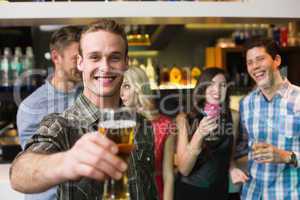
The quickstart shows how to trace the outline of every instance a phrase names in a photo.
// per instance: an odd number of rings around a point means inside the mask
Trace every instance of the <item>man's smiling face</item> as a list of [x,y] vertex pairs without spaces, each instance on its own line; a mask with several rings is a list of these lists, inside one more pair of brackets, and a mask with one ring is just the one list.
[[102,30],[97,30],[99,31],[85,33],[82,37],[81,41],[81,45],[82,55],[78,57],[78,67],[81,72],[82,70],[84,86],[85,87],[84,92],[87,96],[94,95],[104,97],[109,97],[114,95],[119,94],[121,85],[123,80],[123,73],[127,70],[128,66],[128,59],[126,53],[126,48],[125,43],[119,35]]

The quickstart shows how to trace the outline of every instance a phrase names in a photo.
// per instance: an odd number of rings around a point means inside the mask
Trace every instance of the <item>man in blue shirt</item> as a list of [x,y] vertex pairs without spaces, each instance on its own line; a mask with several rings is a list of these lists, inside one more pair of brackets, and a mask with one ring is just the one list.
[[234,182],[245,181],[243,188],[241,198],[247,200],[258,200],[262,199],[266,200],[282,200],[289,199],[294,200],[299,199],[300,193],[300,167],[299,163],[300,153],[300,88],[290,83],[287,79],[282,77],[279,70],[281,62],[281,58],[278,45],[273,41],[269,39],[254,38],[248,45],[246,51],[246,61],[248,73],[256,83],[257,87],[240,102],[240,121],[242,129],[240,135],[240,139],[237,144],[237,151],[239,154],[248,153],[248,180],[239,176],[234,177]]
[[[44,84],[24,100],[20,105],[17,114],[17,123],[18,131],[22,148],[24,149],[28,139],[32,137],[35,133],[41,120],[47,115],[51,113],[60,113],[73,104],[76,97],[78,85],[81,79],[81,74],[77,69],[77,56],[79,52],[79,41],[80,31],[79,27],[69,26],[60,29],[53,33],[50,40],[51,59],[54,66],[54,72],[47,79]],[[25,200],[54,200],[56,193],[56,187],[55,187],[47,191],[39,194],[29,195],[25,195]]]

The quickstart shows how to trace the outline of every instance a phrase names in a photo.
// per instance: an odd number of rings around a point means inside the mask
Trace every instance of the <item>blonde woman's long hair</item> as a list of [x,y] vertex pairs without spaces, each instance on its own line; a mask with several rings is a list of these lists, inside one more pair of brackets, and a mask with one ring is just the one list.
[[149,80],[144,70],[138,67],[129,67],[129,68],[124,74],[124,81],[128,81],[128,82],[135,92],[137,96],[137,105],[135,106],[138,112],[142,114],[145,117],[150,120],[154,119],[157,115],[158,114],[158,110],[156,108],[154,100],[154,94],[151,89]]

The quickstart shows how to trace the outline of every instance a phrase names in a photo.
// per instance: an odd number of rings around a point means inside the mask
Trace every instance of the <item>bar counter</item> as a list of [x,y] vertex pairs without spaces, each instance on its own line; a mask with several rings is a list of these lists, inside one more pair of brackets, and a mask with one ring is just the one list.
[[24,194],[18,192],[12,189],[9,182],[9,168],[11,164],[0,164],[0,199],[3,200],[24,200]]

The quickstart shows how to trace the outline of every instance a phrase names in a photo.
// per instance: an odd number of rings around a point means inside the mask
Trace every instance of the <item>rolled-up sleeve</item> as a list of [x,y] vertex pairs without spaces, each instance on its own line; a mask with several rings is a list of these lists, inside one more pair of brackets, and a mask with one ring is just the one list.
[[44,153],[44,154],[60,152],[66,150],[67,150],[68,147],[66,127],[67,127],[67,120],[59,116],[59,115],[55,113],[47,116],[42,120],[39,127],[36,132],[27,142],[25,147],[25,151],[29,150],[33,152],[40,153]]

